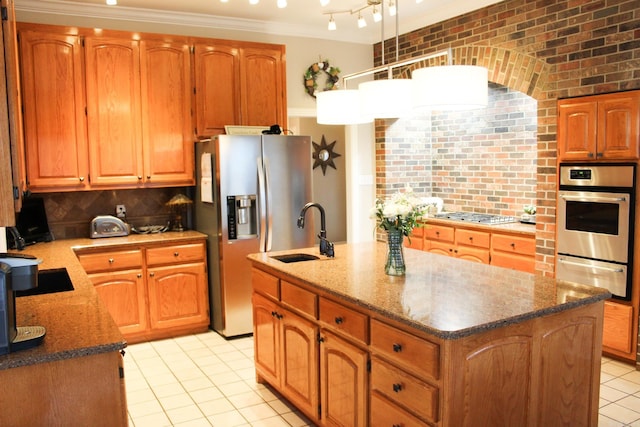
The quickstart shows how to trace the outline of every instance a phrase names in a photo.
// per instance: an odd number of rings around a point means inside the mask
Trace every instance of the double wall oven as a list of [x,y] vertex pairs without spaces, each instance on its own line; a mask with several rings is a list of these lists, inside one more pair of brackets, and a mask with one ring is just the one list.
[[631,300],[633,257],[633,234],[635,209],[636,173],[636,164],[559,164],[559,185],[557,215],[557,253],[556,278],[606,288],[618,299]]

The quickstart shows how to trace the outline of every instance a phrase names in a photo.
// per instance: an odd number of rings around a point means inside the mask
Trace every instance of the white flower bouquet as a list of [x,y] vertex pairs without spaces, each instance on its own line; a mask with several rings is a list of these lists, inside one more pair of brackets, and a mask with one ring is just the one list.
[[407,186],[404,190],[395,194],[389,199],[383,200],[377,198],[375,206],[372,210],[370,217],[378,220],[377,226],[387,231],[399,231],[405,236],[409,236],[414,227],[420,226],[419,219],[427,213],[427,205],[419,198],[415,196],[411,187]]

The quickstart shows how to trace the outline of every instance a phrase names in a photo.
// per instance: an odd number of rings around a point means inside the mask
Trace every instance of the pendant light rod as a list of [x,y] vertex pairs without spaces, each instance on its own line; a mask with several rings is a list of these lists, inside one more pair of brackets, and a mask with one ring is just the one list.
[[448,56],[447,65],[452,65],[452,48],[447,48],[447,49],[430,54],[428,54],[409,59],[375,67],[354,73],[348,74],[342,77],[344,89],[347,89],[347,82],[353,79],[362,77],[377,73],[381,71],[387,70],[390,79],[392,74],[393,69],[404,66],[413,64],[422,61],[444,56]]

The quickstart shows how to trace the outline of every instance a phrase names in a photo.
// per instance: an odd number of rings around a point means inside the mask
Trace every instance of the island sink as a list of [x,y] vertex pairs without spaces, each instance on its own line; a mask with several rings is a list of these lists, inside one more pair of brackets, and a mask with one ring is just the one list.
[[38,286],[35,288],[23,291],[15,291],[16,297],[37,295],[60,292],[69,291],[74,290],[71,280],[65,267],[56,269],[38,270]]
[[302,253],[293,253],[295,254],[279,255],[274,256],[270,257],[285,263],[292,263],[306,261],[317,260],[320,258],[314,255]]

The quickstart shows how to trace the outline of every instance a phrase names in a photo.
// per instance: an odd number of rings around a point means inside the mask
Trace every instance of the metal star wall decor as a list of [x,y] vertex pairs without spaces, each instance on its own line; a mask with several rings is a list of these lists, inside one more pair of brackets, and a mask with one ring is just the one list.
[[327,174],[326,173],[327,166],[331,166],[332,168],[337,169],[333,160],[333,159],[341,156],[341,155],[333,151],[335,145],[337,141],[333,141],[331,144],[327,145],[326,140],[323,133],[322,139],[320,144],[315,143],[317,142],[312,142],[314,149],[313,157],[314,161],[313,168],[314,169],[319,166],[322,168],[323,175]]

